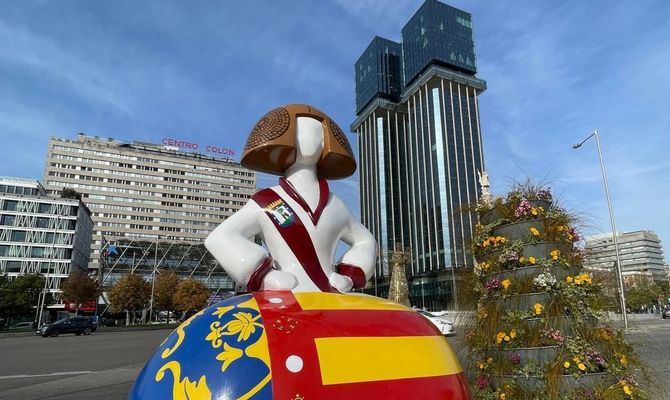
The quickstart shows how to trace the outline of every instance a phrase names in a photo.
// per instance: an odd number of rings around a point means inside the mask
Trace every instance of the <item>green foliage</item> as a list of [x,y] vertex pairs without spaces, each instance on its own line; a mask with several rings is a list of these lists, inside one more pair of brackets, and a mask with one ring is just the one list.
[[85,303],[96,300],[100,294],[99,286],[97,281],[90,277],[85,273],[81,271],[77,271],[70,274],[68,278],[61,283],[62,296],[64,301],[74,303],[78,312],[79,308]]
[[[477,206],[480,220],[488,223],[476,225],[473,249],[477,263],[469,286],[475,295],[476,312],[466,331],[466,340],[471,356],[468,367],[475,378],[473,391],[477,399],[529,399],[573,400],[585,398],[604,399],[638,398],[645,398],[646,394],[637,380],[643,370],[631,346],[624,341],[622,335],[607,325],[603,317],[608,302],[600,279],[582,270],[583,252],[576,246],[580,239],[574,227],[576,219],[572,214],[552,203],[552,194],[542,186],[527,182],[515,186],[507,196],[495,199],[492,206]],[[589,381],[587,377],[606,372],[607,382]],[[575,386],[576,378],[585,380]]]
[[180,281],[177,275],[168,270],[159,270],[155,279],[154,286],[154,309],[157,310],[170,312],[175,310],[175,294],[179,286]]
[[647,281],[638,283],[634,286],[627,288],[626,291],[627,306],[632,310],[639,310],[645,307],[650,307],[651,305],[666,304],[668,296],[667,284],[657,284]]
[[[31,274],[26,274],[17,277],[10,281],[6,276],[0,276],[0,315],[9,318],[13,318],[25,316],[31,316],[35,311],[35,307],[37,306],[39,297],[44,287],[44,279],[41,275]],[[44,303],[47,305],[51,303],[51,298],[49,295]]]
[[145,307],[150,298],[151,292],[150,284],[143,279],[140,275],[127,273],[118,280],[111,288],[108,292],[108,297],[111,303],[111,308],[113,312],[131,311],[131,312],[142,309]]
[[76,199],[81,200],[81,194],[74,189],[66,187],[63,187],[60,194],[61,198],[65,198]]
[[174,300],[176,309],[183,312],[187,315],[192,312],[201,309],[205,307],[210,294],[209,288],[201,282],[192,278],[188,278],[180,283],[175,294]]

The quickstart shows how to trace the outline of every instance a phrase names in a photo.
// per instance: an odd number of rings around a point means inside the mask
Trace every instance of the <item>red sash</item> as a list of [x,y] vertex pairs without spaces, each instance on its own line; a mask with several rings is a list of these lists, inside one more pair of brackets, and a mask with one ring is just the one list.
[[286,244],[297,258],[306,273],[315,285],[323,292],[338,292],[329,284],[329,280],[324,271],[320,263],[312,240],[300,218],[290,206],[273,190],[268,188],[258,192],[252,196],[252,200],[258,204],[264,211],[284,240]]

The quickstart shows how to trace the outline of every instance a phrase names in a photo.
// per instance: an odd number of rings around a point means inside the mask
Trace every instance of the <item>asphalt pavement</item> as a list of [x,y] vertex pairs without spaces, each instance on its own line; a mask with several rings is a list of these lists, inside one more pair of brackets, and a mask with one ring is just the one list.
[[0,338],[0,399],[52,399],[56,400],[99,399],[125,399],[137,375],[146,361],[172,330],[147,330],[145,331],[107,332],[96,332],[89,336],[61,335],[55,338],[44,338],[37,336],[27,336],[11,338]]
[[[43,338],[36,336],[0,338],[0,400],[10,399],[33,400],[41,399],[66,400],[94,399],[99,400],[126,399],[135,378],[148,358],[170,332],[170,329],[149,331],[97,332],[89,336],[62,335],[56,338]],[[660,385],[670,381],[670,320],[658,319],[643,321],[632,321],[628,337],[636,346],[639,353],[648,364]],[[463,356],[461,336],[458,334],[448,339],[458,354]],[[660,399],[670,399],[667,390]]]

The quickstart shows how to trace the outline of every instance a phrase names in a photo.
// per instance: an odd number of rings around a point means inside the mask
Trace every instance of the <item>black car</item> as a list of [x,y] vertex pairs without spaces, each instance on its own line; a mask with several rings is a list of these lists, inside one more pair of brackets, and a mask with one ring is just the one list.
[[78,336],[82,334],[89,335],[96,330],[97,326],[91,317],[74,317],[72,318],[65,318],[57,321],[51,324],[45,325],[39,328],[36,333],[44,337],[48,337],[49,336],[54,337],[64,333],[73,333]]

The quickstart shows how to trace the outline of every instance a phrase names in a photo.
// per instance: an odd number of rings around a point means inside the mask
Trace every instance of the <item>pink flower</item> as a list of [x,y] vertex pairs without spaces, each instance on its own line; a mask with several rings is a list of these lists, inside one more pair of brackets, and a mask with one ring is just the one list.
[[490,384],[490,382],[488,378],[484,375],[480,375],[477,379],[476,384],[478,389],[483,389],[489,386]]

